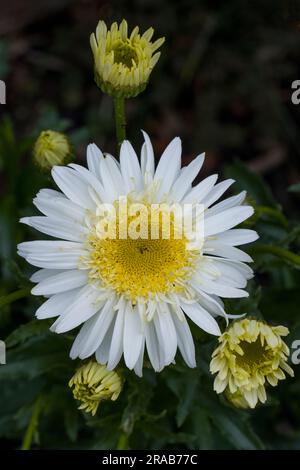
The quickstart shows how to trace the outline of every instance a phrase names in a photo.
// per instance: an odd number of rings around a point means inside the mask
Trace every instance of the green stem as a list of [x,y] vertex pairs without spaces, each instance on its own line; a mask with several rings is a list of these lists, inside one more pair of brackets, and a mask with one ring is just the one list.
[[115,119],[116,133],[118,144],[119,148],[120,147],[122,143],[126,138],[126,129],[125,108],[125,98],[115,97],[114,99]]
[[27,428],[24,437],[22,444],[21,450],[30,450],[34,434],[38,426],[39,417],[41,412],[42,398],[43,397],[39,396],[36,401],[34,405],[32,414]]
[[123,432],[120,436],[118,442],[116,450],[128,450],[129,448],[128,436],[127,434]]
[[2,307],[14,302],[15,301],[25,297],[29,296],[31,291],[31,288],[24,288],[19,290],[18,290],[0,298],[0,307]]
[[285,227],[289,226],[288,225],[288,222],[284,215],[276,209],[266,206],[258,206],[256,209],[257,212],[259,216],[264,214],[271,217],[272,218],[277,220]]
[[263,253],[268,253],[290,262],[291,262],[295,265],[300,266],[300,256],[290,251],[283,248],[277,246],[267,245],[257,245],[252,247],[252,248],[248,250],[250,254]]

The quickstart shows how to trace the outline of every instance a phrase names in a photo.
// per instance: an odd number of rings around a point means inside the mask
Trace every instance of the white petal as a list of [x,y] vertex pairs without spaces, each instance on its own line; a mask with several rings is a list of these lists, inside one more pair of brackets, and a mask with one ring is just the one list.
[[253,262],[252,258],[248,254],[241,250],[231,246],[220,243],[219,240],[208,240],[204,245],[203,249],[203,253],[208,253],[217,256],[228,258],[239,261],[246,262]]
[[246,291],[224,284],[220,281],[218,280],[214,280],[204,279],[201,285],[201,289],[205,292],[209,294],[214,294],[221,297],[226,298],[237,298],[248,297],[249,295]]
[[42,254],[38,255],[31,255],[25,256],[26,261],[34,266],[42,268],[53,269],[65,270],[70,269],[74,269],[78,268],[80,258],[83,254],[82,250],[77,252],[63,253],[59,253],[51,255],[47,254],[43,255]]
[[100,364],[107,364],[109,357],[109,352],[111,344],[115,323],[116,315],[115,316],[114,314],[113,319],[107,332],[101,344],[95,353],[96,359]]
[[[102,309],[98,314],[93,316],[88,322],[90,322],[89,329],[89,334],[87,338],[85,343],[81,349],[79,356],[82,360],[90,356],[98,349],[102,342],[116,314],[112,309],[114,299],[109,299],[106,303]],[[85,328],[86,322],[83,328]]]
[[159,353],[158,340],[156,332],[154,325],[155,324],[151,321],[150,323],[146,322],[145,325],[145,330],[146,346],[149,358],[153,368],[156,372],[160,371],[161,369]]
[[103,155],[101,151],[97,146],[97,145],[93,143],[88,145],[87,150],[87,164],[90,171],[99,179],[100,179],[100,162],[103,157]]
[[144,138],[144,142],[141,153],[141,164],[142,174],[143,174],[145,178],[145,183],[147,180],[147,178],[153,179],[154,173],[154,167],[155,165],[153,148],[149,137],[147,133],[143,131],[142,131]]
[[69,167],[74,168],[76,176],[82,180],[84,185],[86,185],[87,193],[90,198],[93,202],[91,205],[92,210],[94,207],[94,198],[92,193],[94,192],[99,200],[106,201],[106,194],[103,185],[100,181],[94,174],[84,167],[80,165],[74,164],[69,164]]
[[39,190],[36,196],[37,197],[40,199],[44,199],[44,200],[48,199],[57,198],[66,199],[66,196],[59,191],[47,188],[43,188]]
[[233,246],[246,244],[254,241],[258,239],[259,237],[256,231],[248,229],[232,229],[222,233],[218,234],[217,239],[224,244],[227,244]]
[[222,196],[227,189],[235,182],[233,179],[228,179],[217,184],[210,192],[202,201],[205,207],[209,207],[211,205]]
[[63,314],[59,317],[53,325],[52,324],[51,330],[57,333],[63,333],[72,329],[78,326],[93,316],[101,307],[104,301],[99,301],[99,293],[98,289],[90,285],[87,285],[81,289],[78,294],[75,298],[65,310]]
[[237,195],[228,198],[223,201],[220,202],[209,209],[207,210],[206,215],[208,217],[214,215],[232,207],[234,207],[240,205],[244,202],[246,195],[246,191],[243,191]]
[[88,229],[82,225],[70,221],[62,218],[54,217],[35,216],[33,217],[25,217],[19,220],[20,222],[30,226],[45,234],[65,240],[74,241],[80,242],[84,240],[88,234]]
[[47,199],[36,197],[33,202],[40,212],[47,216],[54,217],[60,217],[64,218],[69,219],[78,223],[83,223],[86,215],[86,210],[71,201],[66,198],[60,198],[56,197]]
[[196,303],[191,304],[187,303],[181,302],[181,306],[185,313],[190,317],[192,321],[196,324],[202,329],[208,333],[218,336],[222,333],[221,332],[217,322],[206,310]]
[[125,186],[125,191],[126,191],[124,195],[133,190],[139,191],[143,188],[141,170],[137,156],[132,146],[129,141],[125,140],[121,145],[120,154],[120,162],[121,172],[124,180]]
[[139,357],[143,341],[143,337],[141,320],[136,307],[132,308],[128,302],[127,308],[125,314],[124,335],[123,339],[124,359],[126,364],[129,369],[133,369]]
[[83,249],[83,245],[78,243],[59,241],[52,241],[40,240],[42,241],[25,242],[18,245],[18,254],[23,257],[31,264],[38,267],[52,269],[74,269],[78,267],[80,258],[88,255],[87,251]]
[[157,193],[157,201],[164,196],[164,194],[168,193],[171,187],[179,173],[181,164],[181,151],[182,153],[181,140],[177,137],[172,140],[163,153],[158,164],[154,177],[154,182],[160,183],[159,189]]
[[109,353],[109,357],[107,367],[108,370],[113,370],[119,362],[121,358],[123,351],[123,339],[124,329],[125,307],[125,302],[123,301],[121,305],[117,314],[113,333]]
[[65,195],[75,203],[84,208],[93,209],[95,208],[95,204],[91,198],[88,191],[88,186],[73,169],[65,167],[60,166],[56,166],[52,168],[52,176],[55,182]]
[[240,206],[232,208],[226,210],[220,214],[217,214],[211,217],[205,218],[204,223],[204,236],[207,237],[218,233],[223,232],[239,224],[248,218],[252,215],[254,211],[251,206]]
[[231,266],[238,271],[239,271],[241,275],[247,279],[251,279],[253,276],[253,271],[250,266],[249,266],[242,262],[236,261],[231,259],[219,258],[211,257],[207,255],[206,254],[204,258],[205,260],[209,259],[213,261],[215,264],[216,260],[218,264],[225,264]]
[[159,304],[159,311],[154,317],[154,323],[156,330],[157,336],[159,341],[159,345],[162,349],[164,353],[164,365],[170,364],[174,359],[176,353],[177,347],[177,336],[172,317],[168,309],[168,304]]
[[142,377],[143,365],[144,354],[145,344],[145,337],[143,336],[141,349],[140,352],[138,359],[134,368],[135,373],[140,377]]
[[[226,314],[224,309],[223,302],[217,297],[213,295],[209,295],[201,290],[199,287],[197,291],[200,295],[197,299],[197,302],[206,310],[212,315],[215,316],[221,316],[227,319],[227,314]],[[195,289],[195,284],[194,287]]]
[[171,193],[171,197],[176,201],[180,201],[184,196],[190,187],[192,183],[198,174],[204,162],[205,154],[203,153],[191,162],[188,166],[184,168],[184,172],[182,172],[175,182],[172,188]]
[[75,290],[54,295],[51,297],[39,307],[35,314],[38,319],[42,319],[55,317],[61,315],[70,304],[79,291],[79,289],[73,289]]
[[[242,288],[246,286],[247,282],[247,278],[233,265],[227,264],[228,263],[223,263],[221,259],[220,260],[216,258],[213,263],[220,273],[220,283],[233,287]],[[219,282],[219,279],[216,281]]]
[[185,318],[181,321],[177,315],[173,315],[173,320],[176,330],[177,334],[178,346],[183,358],[189,367],[193,368],[196,367],[195,350],[193,338],[188,324]]
[[42,281],[32,289],[31,293],[35,295],[49,295],[67,291],[73,289],[77,288],[82,286],[88,282],[88,276],[86,271],[74,270],[68,270],[54,275]]
[[124,182],[120,172],[114,161],[112,159],[108,160],[108,157],[102,160],[100,168],[104,187],[106,195],[106,201],[111,202],[115,201],[118,197],[124,186]]
[[72,252],[84,249],[84,245],[81,243],[72,242],[68,241],[56,240],[36,240],[32,241],[19,243],[17,247],[19,252],[23,255],[29,255],[33,254],[36,255],[41,254],[43,255],[47,253],[49,254],[64,253]]
[[[121,195],[123,194],[124,182],[120,169],[120,165],[113,156],[112,156],[108,154],[107,155],[105,159],[107,167],[110,173],[112,179],[117,190],[117,195]],[[106,189],[106,183],[104,179],[103,184],[104,184]]]
[[89,338],[90,333],[95,321],[98,317],[100,313],[96,313],[93,317],[86,321],[81,328],[74,341],[70,351],[70,356],[72,360],[76,359],[81,353],[81,351],[84,346],[88,340]]
[[201,203],[202,201],[211,190],[218,178],[218,175],[215,174],[210,176],[206,178],[197,185],[191,189],[191,191],[187,193],[182,202],[182,204],[192,204]]
[[62,270],[50,269],[40,269],[34,273],[30,278],[30,281],[35,283],[40,282],[50,277],[60,273],[61,271]]

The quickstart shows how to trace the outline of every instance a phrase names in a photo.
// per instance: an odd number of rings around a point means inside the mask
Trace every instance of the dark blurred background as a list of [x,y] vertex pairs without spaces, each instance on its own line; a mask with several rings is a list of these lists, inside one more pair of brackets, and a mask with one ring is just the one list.
[[299,181],[300,134],[299,129],[300,106],[291,103],[291,83],[300,77],[299,64],[300,42],[300,0],[235,0],[219,1],[197,0],[54,0],[50,1],[20,0],[0,1],[0,78],[5,80],[7,85],[7,106],[0,106],[0,112],[10,114],[18,137],[33,136],[41,129],[46,127],[69,131],[77,148],[78,159],[83,161],[87,142],[94,141],[105,151],[115,151],[114,125],[111,99],[99,92],[93,81],[93,63],[89,43],[89,36],[101,18],[109,23],[126,18],[131,29],[138,23],[142,31],[153,25],[156,37],[165,36],[167,41],[162,48],[162,56],[153,73],[147,90],[139,98],[127,101],[128,136],[138,147],[141,142],[140,127],[148,131],[153,139],[157,155],[161,152],[170,139],[177,135],[182,136],[185,162],[191,160],[195,154],[205,150],[208,156],[204,172],[220,171],[224,163],[238,157],[268,181],[279,200],[287,210],[297,208],[297,202],[286,191],[287,186]]

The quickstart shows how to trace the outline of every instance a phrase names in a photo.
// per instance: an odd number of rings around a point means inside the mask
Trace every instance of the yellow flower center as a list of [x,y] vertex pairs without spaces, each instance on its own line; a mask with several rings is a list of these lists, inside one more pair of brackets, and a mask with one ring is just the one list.
[[[128,237],[124,239],[119,237],[119,227],[120,223],[117,216],[116,225],[116,237],[112,239],[92,235],[89,240],[90,248],[90,258],[88,262],[90,270],[90,279],[99,280],[105,287],[114,289],[118,294],[123,295],[134,303],[139,298],[148,298],[160,294],[175,292],[183,292],[185,288],[185,280],[192,274],[195,261],[199,254],[196,250],[190,251],[187,247],[188,240],[183,236],[179,238],[175,235],[176,231],[172,225],[172,219],[170,218],[171,224],[169,238],[163,237],[162,216],[158,221],[158,238],[151,238],[151,225],[148,226],[148,238],[142,237],[135,239]],[[135,218],[128,217],[126,225],[130,224]],[[126,222],[122,217],[122,223]]]
[[256,341],[250,342],[243,340],[239,343],[239,346],[242,350],[244,354],[243,355],[236,353],[236,364],[243,369],[249,372],[254,370],[267,364],[272,360],[273,355],[272,350],[268,349],[265,342],[263,346],[259,335]]
[[114,62],[119,64],[123,64],[125,66],[130,69],[134,64],[138,65],[138,56],[134,48],[129,40],[125,41],[127,42],[121,40],[116,43],[113,48],[114,56]]

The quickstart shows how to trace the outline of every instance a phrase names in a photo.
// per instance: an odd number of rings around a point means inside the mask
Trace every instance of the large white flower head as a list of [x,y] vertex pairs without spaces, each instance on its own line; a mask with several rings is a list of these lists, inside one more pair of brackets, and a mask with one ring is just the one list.
[[[99,363],[106,364],[108,370],[114,369],[123,356],[127,366],[141,376],[145,349],[155,371],[159,371],[174,361],[178,347],[188,367],[195,367],[195,349],[187,317],[206,332],[217,336],[221,334],[216,317],[221,316],[228,320],[221,298],[235,298],[249,295],[244,289],[253,272],[245,262],[251,261],[251,257],[236,247],[253,241],[258,237],[254,230],[233,228],[252,215],[253,208],[244,204],[245,192],[216,203],[234,181],[230,179],[217,184],[217,175],[210,176],[192,188],[192,184],[203,164],[204,154],[200,155],[187,166],[181,169],[181,141],[177,137],[168,145],[155,169],[154,152],[149,138],[145,132],[140,162],[130,142],[124,140],[120,152],[120,163],[110,155],[103,155],[95,144],[88,145],[87,156],[88,169],[73,163],[66,167],[54,167],[52,171],[53,179],[61,191],[42,189],[33,201],[43,216],[21,218],[21,222],[57,239],[21,243],[18,247],[19,252],[31,265],[41,268],[30,279],[37,284],[31,292],[36,295],[42,295],[48,298],[35,314],[40,319],[58,317],[51,327],[52,331],[63,333],[82,325],[70,353],[71,357],[84,359],[94,355]],[[195,204],[201,204],[201,210],[190,210],[189,215],[194,226],[201,226],[202,238],[184,233],[178,236],[174,215],[169,217],[172,233],[165,237],[162,228],[165,213],[170,206],[193,208]],[[139,225],[131,209],[134,204],[142,204],[146,209],[163,205],[163,210],[151,227],[139,236],[124,237],[121,231],[132,222],[136,229]],[[127,212],[116,211],[113,223],[117,236],[105,238],[101,232],[110,221],[110,215],[103,217],[102,208],[109,205],[117,210],[126,198]],[[153,225],[157,236],[152,236]]]

